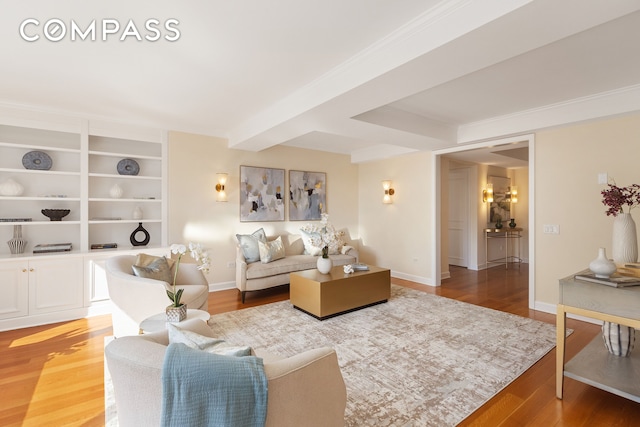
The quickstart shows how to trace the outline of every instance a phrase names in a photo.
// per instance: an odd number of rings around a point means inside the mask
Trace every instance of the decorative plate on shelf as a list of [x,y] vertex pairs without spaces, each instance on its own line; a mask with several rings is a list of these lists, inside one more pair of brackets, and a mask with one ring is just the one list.
[[135,160],[126,158],[119,161],[117,165],[117,170],[120,175],[137,175],[139,172],[139,164]]
[[37,170],[47,170],[51,169],[52,165],[52,159],[47,153],[39,151],[30,151],[25,154],[22,159],[22,164],[26,169]]

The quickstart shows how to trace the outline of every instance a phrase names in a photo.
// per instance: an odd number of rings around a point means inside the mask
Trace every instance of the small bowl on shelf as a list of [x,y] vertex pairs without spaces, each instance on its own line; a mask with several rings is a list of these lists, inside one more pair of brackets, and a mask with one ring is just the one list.
[[41,213],[50,219],[50,221],[61,221],[63,217],[67,216],[70,212],[70,210],[68,209],[43,209],[42,208]]

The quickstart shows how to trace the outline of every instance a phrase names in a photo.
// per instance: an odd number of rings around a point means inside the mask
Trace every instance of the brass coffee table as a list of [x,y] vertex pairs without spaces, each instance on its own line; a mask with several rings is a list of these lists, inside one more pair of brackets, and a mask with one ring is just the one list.
[[390,270],[370,265],[368,271],[359,271],[349,274],[344,273],[342,266],[335,267],[327,274],[322,274],[316,269],[290,273],[290,301],[294,307],[320,320],[388,301],[390,294]]

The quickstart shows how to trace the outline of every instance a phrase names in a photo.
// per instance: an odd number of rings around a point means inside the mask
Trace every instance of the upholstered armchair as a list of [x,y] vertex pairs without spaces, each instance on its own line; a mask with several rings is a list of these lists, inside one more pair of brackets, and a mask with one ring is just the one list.
[[[171,289],[171,284],[161,280],[139,277],[134,274],[132,267],[136,260],[136,255],[120,255],[107,260],[105,267],[108,289],[112,305],[112,319],[114,335],[118,337],[126,335],[135,335],[139,333],[139,325],[145,319],[156,314],[164,312],[167,306],[171,304],[166,292],[167,289]],[[181,301],[186,304],[188,308],[208,311],[208,297],[209,289],[207,281],[201,271],[197,269],[197,265],[183,262],[179,267],[176,282],[177,287],[184,289]]]
[[[263,358],[268,390],[266,427],[325,427],[344,426],[344,414],[346,406],[346,389],[335,351],[329,347],[309,350],[288,358],[281,358],[256,351],[255,355]],[[167,330],[160,332],[119,338],[109,343],[105,348],[106,364],[112,379],[118,419],[120,427],[159,426],[161,422],[163,388],[161,377],[164,358],[169,340]],[[181,324],[181,328],[211,337],[213,333],[206,323],[197,319],[190,319]],[[233,343],[241,345],[247,343]]]

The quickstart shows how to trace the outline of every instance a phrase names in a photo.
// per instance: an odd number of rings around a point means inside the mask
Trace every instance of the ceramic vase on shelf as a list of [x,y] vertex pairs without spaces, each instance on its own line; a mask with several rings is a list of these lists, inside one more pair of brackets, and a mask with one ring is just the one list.
[[182,321],[186,319],[187,315],[187,304],[181,304],[178,308],[173,305],[167,306],[166,311],[167,318],[167,322],[173,323],[177,323]]
[[607,278],[611,276],[616,270],[616,264],[612,261],[607,258],[605,248],[598,248],[598,257],[589,263],[589,269],[599,278]]
[[502,229],[503,225],[501,218],[498,218],[495,224],[495,228],[498,229]]
[[612,237],[612,258],[615,263],[632,263],[637,262],[638,256],[638,252],[636,226],[631,214],[627,213],[619,213],[614,219]]
[[123,190],[121,186],[117,184],[114,184],[110,189],[109,193],[111,198],[121,198],[123,195]]
[[509,227],[511,228],[515,228],[517,225],[514,218],[511,218],[510,222],[509,223]]
[[625,357],[629,356],[630,353],[633,348],[635,340],[635,329],[632,327],[604,321],[602,327],[602,333],[604,342],[607,349],[610,353],[616,356]]
[[320,256],[317,261],[317,268],[320,273],[324,274],[328,274],[330,271],[332,267],[332,260],[329,258],[324,258]]
[[136,220],[141,220],[143,217],[143,211],[141,207],[140,206],[136,206],[133,211],[133,219]]
[[22,236],[22,225],[14,225],[13,238],[8,241],[7,243],[9,247],[11,254],[20,254],[24,252],[27,242]]
[[0,195],[5,196],[21,196],[24,191],[24,187],[19,183],[12,179],[8,179],[0,184]]

